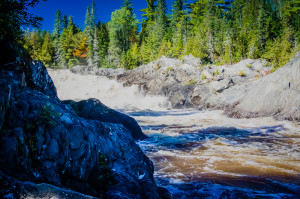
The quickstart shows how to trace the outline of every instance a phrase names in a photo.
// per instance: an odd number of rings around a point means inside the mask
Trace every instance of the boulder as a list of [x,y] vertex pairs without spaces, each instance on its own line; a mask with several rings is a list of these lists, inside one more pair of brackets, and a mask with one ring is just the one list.
[[256,86],[247,91],[245,95],[239,100],[237,105],[233,109],[228,110],[228,114],[232,116],[243,117],[271,116],[275,116],[276,118],[281,119],[300,120],[300,55],[299,55],[287,64],[273,73],[259,80]]
[[57,96],[57,92],[53,82],[46,69],[41,61],[30,61],[28,65],[28,67],[26,71],[26,82],[31,89],[38,90],[40,91],[49,97],[58,99]]
[[193,67],[201,66],[202,64],[202,62],[200,58],[195,58],[192,54],[188,54],[190,55],[184,56],[184,63],[188,65],[195,66]]
[[106,106],[96,99],[91,99],[87,100],[84,100],[79,102],[71,101],[64,101],[64,103],[69,104],[70,104],[75,111],[78,115],[78,116],[82,117],[86,119],[95,120],[102,122],[120,124],[127,128],[130,133],[130,136],[134,138],[136,140],[141,140],[146,138],[147,137],[142,131],[140,127],[134,118],[131,117],[119,112],[112,109]]
[[31,182],[27,181],[23,182],[11,177],[0,171],[0,187],[1,185],[0,193],[0,197],[3,198],[7,199],[22,198],[62,198],[85,199],[96,199],[98,198],[82,194],[81,193],[66,189],[61,188],[48,184],[44,183],[38,184]]

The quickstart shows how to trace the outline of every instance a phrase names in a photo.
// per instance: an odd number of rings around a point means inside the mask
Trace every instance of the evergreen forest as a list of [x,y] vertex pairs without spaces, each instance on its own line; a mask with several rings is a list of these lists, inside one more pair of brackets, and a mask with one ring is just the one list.
[[87,65],[96,67],[133,69],[163,56],[181,59],[186,55],[190,54],[201,59],[203,63],[220,65],[225,64],[231,64],[247,58],[256,59],[266,59],[274,70],[282,66],[290,60],[300,48],[300,0],[197,0],[193,3],[188,3],[184,0],[173,0],[171,10],[168,10],[166,0],[147,0],[147,7],[143,9],[143,18],[139,21],[135,14],[130,0],[124,0],[123,5],[112,13],[110,21],[105,23],[97,20],[97,8],[94,2],[86,9],[85,23],[84,30],[74,23],[72,16],[66,16],[58,9],[55,15],[54,27],[52,32],[36,29],[32,31],[25,31],[22,37],[22,44],[29,53],[33,59],[42,61],[47,67],[56,68],[70,68],[75,65]]

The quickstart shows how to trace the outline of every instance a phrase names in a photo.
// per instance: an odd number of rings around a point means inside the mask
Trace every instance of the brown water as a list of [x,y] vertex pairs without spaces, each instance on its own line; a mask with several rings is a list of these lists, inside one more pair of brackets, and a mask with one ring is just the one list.
[[149,138],[138,143],[154,164],[155,170],[155,178],[159,185],[164,186],[173,194],[174,198],[260,198],[300,198],[300,128],[299,124],[286,121],[276,121],[271,118],[243,119],[236,119],[225,117],[221,111],[215,111],[201,112],[193,110],[167,110],[167,102],[165,98],[145,96],[139,92],[137,87],[124,87],[119,83],[104,77],[75,75],[65,69],[60,71],[49,71],[57,89],[59,98],[63,100],[71,99],[75,100],[93,98],[97,98],[110,107],[119,109],[135,118]]
[[285,121],[276,121],[270,118],[244,119],[234,119],[225,117],[221,111],[202,112],[191,110],[171,110],[167,111],[146,111],[128,112],[137,120],[150,139],[138,143],[154,163],[156,180],[171,191],[175,198],[300,198],[300,130],[298,124]]

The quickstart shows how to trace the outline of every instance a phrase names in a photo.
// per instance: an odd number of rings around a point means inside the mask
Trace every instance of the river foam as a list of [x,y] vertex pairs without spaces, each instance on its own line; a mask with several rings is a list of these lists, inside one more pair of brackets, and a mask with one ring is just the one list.
[[132,110],[145,110],[143,109],[161,110],[169,107],[169,103],[165,97],[155,96],[146,96],[140,92],[137,86],[127,87],[123,87],[123,85],[114,80],[109,80],[107,77],[90,75],[84,75],[75,74],[68,70],[48,70],[49,74],[51,77],[57,89],[58,93],[58,97],[62,100],[84,100],[92,98],[98,99],[103,103],[108,106],[115,109]]

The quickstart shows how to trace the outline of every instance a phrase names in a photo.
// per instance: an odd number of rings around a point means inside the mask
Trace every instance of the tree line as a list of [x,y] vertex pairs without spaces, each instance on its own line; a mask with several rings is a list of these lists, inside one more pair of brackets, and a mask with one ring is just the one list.
[[30,32],[26,31],[23,37],[23,44],[33,58],[42,61],[46,66],[56,68],[68,68],[80,64],[85,64],[90,66],[112,68],[122,67],[128,69],[133,69],[163,56],[182,59],[186,55],[192,54],[202,59],[204,63],[223,64],[230,64],[246,58],[258,59],[262,58],[267,60],[276,69],[288,62],[300,46],[300,0],[197,0],[190,4],[185,0],[173,0],[172,9],[168,12],[166,0],[147,0],[147,7],[143,11],[143,18],[140,23],[134,14],[131,0],[124,0],[123,6],[112,13],[110,22],[104,23],[97,20],[96,7],[94,2],[86,9],[85,24],[83,31],[78,25],[74,24],[72,16],[67,17],[57,9],[53,32],[36,30]]

